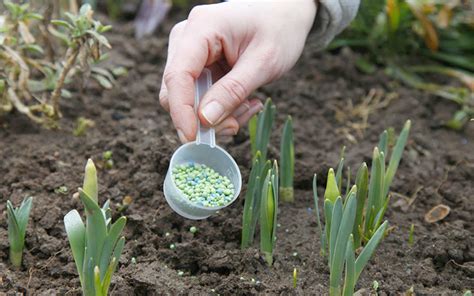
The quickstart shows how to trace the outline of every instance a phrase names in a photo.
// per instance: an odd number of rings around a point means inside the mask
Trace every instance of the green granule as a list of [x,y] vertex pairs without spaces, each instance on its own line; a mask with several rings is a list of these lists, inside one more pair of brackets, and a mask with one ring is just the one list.
[[233,199],[234,191],[234,187],[230,180],[226,177],[221,175],[211,168],[205,165],[193,163],[190,163],[179,165],[173,168],[172,173],[173,181],[180,191],[192,202],[198,205],[208,207],[217,207],[226,205]]

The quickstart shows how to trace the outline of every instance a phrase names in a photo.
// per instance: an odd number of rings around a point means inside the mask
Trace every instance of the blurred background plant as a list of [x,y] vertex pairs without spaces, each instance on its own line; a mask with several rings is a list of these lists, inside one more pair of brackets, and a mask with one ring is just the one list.
[[[392,0],[378,1],[362,0],[357,17],[348,29],[328,47],[331,50],[347,46],[364,53],[356,62],[356,66],[362,72],[369,74],[374,73],[378,67],[382,67],[389,76],[411,87],[423,90],[454,102],[459,105],[459,109],[445,125],[454,129],[461,129],[474,115],[474,1],[464,0]],[[447,80],[441,76],[452,78]]]
[[[71,82],[73,76],[78,76],[80,81],[84,83],[84,79],[90,76],[97,80],[103,87],[110,88],[114,80],[113,72],[102,68],[95,63],[102,60],[101,47],[111,48],[107,40],[102,34],[112,27],[103,25],[98,21],[93,19],[93,12],[90,5],[84,5],[78,10],[75,1],[67,1],[67,5],[63,7],[62,1],[52,2],[36,10],[30,7],[30,3],[18,4],[6,0],[2,3],[5,9],[4,14],[0,16],[0,114],[9,112],[15,109],[29,117],[33,121],[49,128],[58,127],[58,120],[61,116],[59,105],[60,97],[70,97],[71,93],[64,87]],[[63,17],[65,20],[51,19],[55,17]]]

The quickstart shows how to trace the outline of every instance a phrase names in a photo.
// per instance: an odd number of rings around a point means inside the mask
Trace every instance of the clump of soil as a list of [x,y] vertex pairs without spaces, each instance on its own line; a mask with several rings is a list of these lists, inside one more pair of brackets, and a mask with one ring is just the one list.
[[[91,82],[84,94],[62,102],[62,130],[54,131],[42,130],[17,113],[0,118],[0,212],[4,211],[7,198],[17,204],[26,196],[34,196],[34,204],[27,232],[23,269],[14,271],[8,262],[7,220],[0,220],[0,293],[42,295],[64,294],[80,295],[80,286],[62,222],[63,216],[72,208],[83,208],[72,196],[83,179],[83,168],[88,157],[100,160],[104,151],[112,150],[114,163],[113,169],[99,169],[100,203],[110,198],[115,216],[123,198],[128,195],[134,200],[124,213],[129,219],[125,231],[126,245],[111,287],[111,295],[189,295],[213,294],[228,295],[277,294],[322,295],[326,293],[329,276],[326,262],[319,254],[319,242],[312,200],[311,183],[313,174],[318,173],[321,193],[327,169],[337,164],[340,148],[346,144],[348,165],[356,169],[364,160],[370,164],[371,151],[383,129],[393,127],[399,130],[407,118],[413,121],[412,132],[392,188],[392,200],[386,215],[392,229],[361,276],[357,289],[371,289],[373,281],[378,281],[380,295],[403,293],[412,287],[418,295],[458,295],[465,289],[474,287],[473,185],[474,175],[474,126],[470,123],[463,132],[454,132],[441,127],[439,123],[449,118],[457,106],[432,96],[406,88],[389,80],[382,72],[369,76],[359,73],[353,65],[357,55],[347,50],[335,53],[316,53],[311,40],[296,68],[280,80],[259,90],[258,97],[273,97],[279,111],[270,150],[270,157],[277,157],[279,136],[287,113],[294,117],[296,159],[295,186],[295,203],[280,205],[278,237],[274,266],[268,269],[258,252],[258,247],[240,251],[241,216],[243,207],[243,194],[232,206],[203,221],[186,220],[173,212],[164,199],[162,186],[171,156],[179,144],[169,116],[159,107],[158,94],[162,71],[166,57],[167,29],[157,36],[136,42],[130,25],[115,25],[116,30],[108,36],[114,46],[109,63],[129,67],[129,76],[120,79],[114,90],[104,91]],[[342,120],[335,115],[337,106],[358,106],[372,90],[392,98],[387,105],[370,114],[366,128],[361,131],[357,115],[349,115]],[[234,139],[219,139],[221,144],[235,157],[246,181],[249,173],[250,151],[247,131],[243,130]],[[84,138],[74,137],[71,131],[78,115],[93,119],[97,125]],[[424,216],[433,206],[443,203],[451,208],[450,214],[442,221],[432,224],[425,222]],[[410,225],[415,224],[414,245],[407,245]],[[298,286],[293,290],[292,273],[294,268],[298,269]],[[66,195],[54,190],[61,186],[69,188]],[[198,230],[193,234],[188,230],[193,226]]]

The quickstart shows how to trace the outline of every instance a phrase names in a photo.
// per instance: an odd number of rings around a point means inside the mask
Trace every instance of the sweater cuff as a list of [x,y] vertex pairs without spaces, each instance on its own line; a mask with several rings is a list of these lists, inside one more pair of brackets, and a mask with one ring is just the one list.
[[318,3],[318,7],[312,32],[311,31],[312,38],[318,42],[316,46],[318,50],[324,49],[334,38],[338,34],[345,28],[346,28],[355,17],[359,6],[360,0],[316,0]]

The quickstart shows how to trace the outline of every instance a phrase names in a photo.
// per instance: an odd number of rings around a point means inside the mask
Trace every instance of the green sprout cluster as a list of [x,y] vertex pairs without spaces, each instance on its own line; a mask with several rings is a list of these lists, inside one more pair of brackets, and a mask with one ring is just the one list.
[[22,257],[25,239],[26,229],[28,222],[29,217],[32,204],[32,196],[23,200],[21,204],[18,208],[14,208],[11,202],[7,201],[8,230],[8,236],[10,247],[10,260],[13,266],[19,268],[22,262]]
[[[363,269],[374,253],[378,245],[384,236],[388,225],[388,221],[382,222],[389,200],[389,190],[400,161],[408,138],[411,122],[407,120],[391,152],[389,146],[396,140],[389,138],[389,134],[386,130],[381,134],[378,146],[374,150],[370,175],[366,163],[362,164],[357,174],[355,184],[351,188],[350,171],[349,169],[345,194],[342,194],[342,175],[344,163],[343,150],[336,174],[333,169],[329,169],[324,197],[324,231],[319,214],[317,186],[317,179],[315,174],[313,181],[314,198],[318,228],[321,236],[321,254],[328,257],[328,263],[330,270],[330,296],[353,295],[355,285]],[[390,152],[391,156],[386,170],[385,157]],[[362,246],[362,250],[356,259],[355,251]]]
[[[263,111],[249,121],[249,129],[253,160],[249,178],[245,200],[243,215],[241,248],[243,249],[251,246],[254,240],[257,221],[260,225],[260,248],[268,265],[272,265],[273,261],[273,252],[276,240],[276,230],[279,195],[282,191],[279,181],[280,179],[276,160],[273,163],[267,159],[268,146],[270,141],[271,132],[276,112],[276,107],[269,98],[265,104]],[[284,192],[293,192],[293,167],[294,161],[291,125],[291,119],[290,117],[284,127],[285,132],[282,141],[282,148],[289,153],[282,152],[282,163],[284,163],[284,176],[285,188]]]
[[356,221],[357,201],[357,185],[353,186],[344,199],[339,194],[333,173],[330,173],[331,182],[327,184],[324,203],[325,225],[325,234],[321,230],[319,216],[316,174],[314,177],[313,184],[314,198],[322,244],[327,247],[327,253],[325,248],[323,254],[327,254],[329,269],[330,269],[329,290],[329,296],[351,296],[354,292],[355,285],[362,271],[374,253],[378,245],[382,239],[388,226],[388,220],[379,225],[373,235],[362,250],[356,259],[355,253],[356,249],[354,243],[354,237],[352,233]]
[[93,162],[89,159],[86,166],[83,188],[79,190],[80,198],[85,207],[86,221],[85,225],[77,209],[70,211],[64,218],[64,223],[81,284],[84,296],[96,295],[107,296],[113,274],[118,264],[125,242],[125,238],[121,235],[126,223],[126,217],[121,217],[112,224],[111,212],[108,200],[101,209],[98,204],[98,186],[96,169]]
[[223,206],[232,201],[234,194],[234,187],[231,181],[225,176],[221,175],[211,168],[205,165],[192,162],[176,166],[172,171],[173,181],[180,191],[192,202],[198,205],[208,207],[216,207]]

